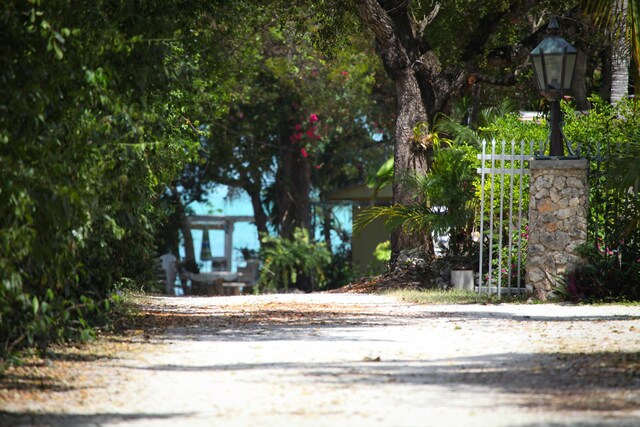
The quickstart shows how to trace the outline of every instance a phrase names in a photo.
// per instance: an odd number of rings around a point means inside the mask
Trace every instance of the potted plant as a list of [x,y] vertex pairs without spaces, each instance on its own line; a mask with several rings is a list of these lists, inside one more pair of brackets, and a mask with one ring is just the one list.
[[477,264],[477,259],[470,255],[461,255],[459,256],[451,256],[451,269],[450,282],[453,288],[468,291],[474,291],[475,284],[474,277],[474,268]]

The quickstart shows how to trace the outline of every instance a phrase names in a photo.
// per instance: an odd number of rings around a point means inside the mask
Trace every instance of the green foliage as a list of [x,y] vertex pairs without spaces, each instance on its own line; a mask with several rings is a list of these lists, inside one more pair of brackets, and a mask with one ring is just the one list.
[[366,272],[366,276],[375,276],[384,273],[388,268],[390,260],[392,255],[391,242],[388,240],[377,245],[373,252],[374,261],[370,262],[367,268]]
[[589,211],[588,247],[584,250],[585,263],[571,276],[566,279],[565,286],[569,298],[604,299],[639,299],[638,262],[640,255],[640,199],[638,192],[640,177],[640,169],[637,158],[640,153],[640,112],[635,101],[624,101],[611,105],[596,97],[591,97],[592,108],[587,115],[568,114],[569,106],[565,106],[566,123],[565,132],[569,138],[581,143],[582,154],[590,160],[589,187]]
[[519,144],[521,140],[527,144],[532,141],[537,144],[548,139],[548,134],[547,125],[545,120],[538,121],[522,121],[518,113],[509,113],[495,118],[480,129],[483,139],[501,141],[514,141]]
[[565,113],[567,117],[565,131],[570,140],[581,142],[581,152],[590,160],[589,184],[590,188],[590,209],[594,227],[590,229],[592,242],[603,239],[603,246],[616,247],[622,239],[629,243],[640,240],[637,224],[639,220],[640,202],[637,192],[640,175],[637,157],[640,152],[640,112],[635,101],[623,101],[613,106],[596,97],[591,97],[592,108],[587,115],[570,115]]
[[86,341],[94,338],[95,334],[93,328],[99,325],[105,325],[111,321],[111,310],[118,307],[121,301],[120,297],[114,293],[105,298],[101,298],[87,294],[65,295],[58,295],[50,288],[46,289],[42,298],[28,293],[19,288],[9,289],[3,286],[0,290],[0,334],[3,338],[1,344],[0,352],[9,362],[16,352],[25,347],[36,347],[43,350],[51,343],[66,340],[75,340]]
[[378,244],[375,249],[373,254],[376,260],[384,262],[389,262],[391,258],[392,253],[391,248],[391,244],[389,240]]
[[303,275],[311,279],[315,289],[322,289],[326,284],[326,272],[331,260],[331,254],[322,243],[315,243],[310,239],[307,230],[295,228],[292,239],[270,236],[263,236],[260,252],[260,257],[263,262],[259,280],[259,289],[264,290],[272,290],[287,289],[296,284],[299,278]]
[[387,159],[377,171],[376,173],[368,178],[366,183],[369,188],[373,189],[373,199],[376,199],[379,191],[387,185],[392,184],[394,175],[394,160],[393,155],[391,158]]
[[341,244],[331,255],[331,263],[326,267],[325,276],[325,283],[324,290],[336,289],[354,282],[357,279],[355,270],[352,263],[352,253],[350,247],[345,244]]
[[59,0],[48,2],[5,1],[0,8],[0,66],[3,70],[0,82],[0,304],[0,352],[2,357],[26,345],[45,346],[49,342],[72,337],[88,338],[90,328],[110,309],[110,289],[124,276],[139,280],[149,278],[154,253],[153,232],[163,215],[156,204],[164,186],[190,157],[196,140],[193,131],[180,117],[185,68],[170,55],[180,50],[174,45],[180,31],[179,2],[165,2],[161,7],[147,2],[137,5],[123,4],[118,9],[102,3],[81,3]]
[[293,225],[309,226],[310,196],[324,202],[327,194],[345,184],[362,180],[385,156],[390,143],[391,116],[388,102],[384,102],[388,87],[380,82],[383,69],[368,40],[358,34],[346,37],[342,48],[331,52],[330,57],[324,49],[318,50],[316,36],[321,24],[316,20],[333,19],[328,15],[342,13],[344,5],[332,12],[325,1],[309,5],[312,10],[321,12],[323,16],[313,16],[304,23],[310,27],[306,33],[296,26],[297,11],[308,17],[309,11],[292,10],[280,15],[278,20],[269,19],[241,48],[253,47],[239,67],[243,72],[237,78],[246,96],[233,98],[227,103],[228,114],[212,119],[206,129],[207,137],[203,147],[208,153],[205,180],[245,190],[249,195],[256,210],[256,224],[261,232],[267,231],[267,221],[281,235],[290,236]]

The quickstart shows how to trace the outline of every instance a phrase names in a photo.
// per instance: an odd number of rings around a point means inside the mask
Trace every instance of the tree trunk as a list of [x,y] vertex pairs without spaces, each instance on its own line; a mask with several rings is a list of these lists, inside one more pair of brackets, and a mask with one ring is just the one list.
[[311,232],[311,208],[310,203],[311,181],[311,166],[309,158],[296,153],[294,156],[294,169],[292,172],[292,179],[294,190],[294,200],[293,198],[295,216],[294,223],[294,228],[301,228]]
[[332,252],[332,241],[331,234],[332,224],[333,210],[331,205],[325,205],[322,207],[323,217],[323,233],[325,244],[328,250]]
[[268,217],[263,206],[260,191],[260,189],[256,187],[244,187],[250,197],[254,213],[254,218],[256,227],[259,234],[268,234],[268,229],[267,225],[268,221]]
[[[295,228],[301,228],[310,232],[311,221],[310,202],[311,180],[311,165],[309,159],[299,151],[289,149],[290,144],[283,142],[283,148],[280,152],[280,159],[279,166],[276,176],[276,190],[277,214],[279,229],[279,236],[286,239],[291,239]],[[310,277],[299,271],[295,285],[298,289],[308,292],[313,292],[313,285]]]
[[[395,84],[396,100],[396,121],[394,151],[395,160],[394,167],[393,202],[402,204],[412,202],[415,194],[401,180],[408,173],[426,173],[428,166],[426,154],[429,150],[429,125],[434,113],[444,104],[445,98],[439,97],[435,88],[443,81],[437,81],[447,74],[442,72],[434,52],[425,44],[417,40],[413,30],[407,2],[402,0],[391,1],[357,0],[357,7],[361,19],[375,34],[377,53],[381,58],[386,71]],[[398,228],[391,236],[392,254],[392,265],[401,250],[421,247],[432,252],[429,235],[408,234]],[[450,91],[443,90],[438,93],[443,96],[450,95]],[[415,129],[421,129],[421,135],[415,135]]]
[[[294,216],[292,224],[294,228],[301,228],[307,230],[310,234],[311,240],[313,240],[313,235],[311,229],[310,195],[311,187],[311,166],[308,157],[305,157],[298,153],[294,153],[294,167],[291,173],[291,181],[293,189],[293,208]],[[312,277],[299,271],[296,285],[298,289],[307,292],[314,292]]]
[[480,101],[481,83],[474,83],[471,88],[472,98],[472,102],[471,106],[469,110],[467,122],[468,127],[476,131],[478,130],[478,120],[480,109]]
[[294,151],[284,150],[281,153],[281,159],[276,180],[277,192],[279,236],[286,238],[292,238],[294,228],[310,229],[311,220],[310,209],[311,169],[309,159]]
[[[414,128],[424,123],[426,129],[428,117],[424,106],[415,73],[410,68],[406,68],[404,73],[396,79],[397,115],[395,132],[394,163],[393,204],[408,204],[415,200],[415,193],[407,188],[403,181],[404,176],[409,173],[423,174],[427,172],[427,162],[424,154],[415,149],[418,141],[414,141]],[[407,234],[400,228],[391,233],[392,259],[392,264],[401,250],[419,247],[427,248],[428,241],[426,236],[415,234]]]
[[187,225],[187,217],[183,210],[180,215],[182,227],[181,228],[183,235],[185,250],[185,261],[188,263],[193,263],[195,266],[195,253],[193,240],[190,229]]
[[611,32],[612,41],[611,68],[612,66],[611,89],[611,104],[628,97],[630,53],[629,47],[625,40],[627,25],[627,15],[628,7],[627,0],[616,0],[614,6],[619,18],[614,20],[614,27]]
[[[175,188],[171,188],[171,198],[175,205],[175,212],[178,217],[180,231],[182,232],[185,251],[184,265],[187,270],[196,273],[197,267],[195,256],[195,252],[191,230],[188,228],[186,211],[181,199],[180,194]],[[179,252],[175,254],[179,257]]]
[[291,178],[290,173],[293,167],[293,152],[285,149],[280,151],[280,158],[279,167],[276,176],[276,192],[277,214],[277,223],[279,235],[284,238],[291,238],[293,233],[294,214],[293,211],[293,195],[291,191]]

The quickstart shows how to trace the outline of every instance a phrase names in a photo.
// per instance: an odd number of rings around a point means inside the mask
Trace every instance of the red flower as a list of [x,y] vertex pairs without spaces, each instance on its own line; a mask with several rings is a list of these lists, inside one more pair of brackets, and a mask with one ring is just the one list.
[[318,118],[316,114],[314,113],[312,113],[309,118],[309,121],[312,123],[318,121]]
[[310,127],[307,131],[306,133],[309,138],[312,138],[314,136],[315,128],[316,127]]
[[299,141],[302,137],[302,133],[298,132],[288,137],[294,146],[298,140]]
[[302,156],[306,158],[307,156],[308,158],[308,154],[305,148],[301,148],[301,152]]
[[300,125],[302,124],[296,124],[295,126],[295,130],[298,131],[300,131],[302,126]]

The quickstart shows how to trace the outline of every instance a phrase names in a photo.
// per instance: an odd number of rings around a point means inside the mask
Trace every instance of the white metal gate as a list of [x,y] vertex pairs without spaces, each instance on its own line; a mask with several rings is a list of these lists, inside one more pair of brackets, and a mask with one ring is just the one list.
[[524,292],[524,265],[528,235],[528,203],[529,175],[528,162],[533,159],[534,147],[533,141],[528,144],[502,141],[498,143],[494,140],[489,143],[482,141],[482,154],[477,155],[481,166],[476,170],[481,176],[481,188],[479,260],[479,277],[477,287],[479,293],[497,294],[499,297],[502,293],[515,294]]

